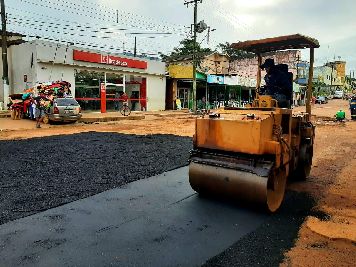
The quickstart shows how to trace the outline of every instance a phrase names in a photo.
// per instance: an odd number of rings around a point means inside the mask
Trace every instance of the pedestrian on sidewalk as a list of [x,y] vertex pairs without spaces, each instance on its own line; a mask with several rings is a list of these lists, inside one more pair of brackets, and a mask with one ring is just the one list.
[[33,97],[34,96],[31,96],[30,101],[29,109],[30,113],[29,116],[30,114],[30,119],[33,120],[35,119],[36,106],[36,102]]
[[116,92],[115,95],[115,110],[119,110],[120,108],[120,103],[119,105],[120,99],[119,101],[120,96],[119,92]]
[[139,98],[138,92],[134,92],[136,91],[132,92],[131,97],[131,110],[134,111],[136,110],[136,106],[138,102],[138,98]]
[[36,128],[41,128],[41,121],[42,123],[45,116],[45,100],[40,96],[39,96],[35,98],[36,108],[35,112],[36,122]]

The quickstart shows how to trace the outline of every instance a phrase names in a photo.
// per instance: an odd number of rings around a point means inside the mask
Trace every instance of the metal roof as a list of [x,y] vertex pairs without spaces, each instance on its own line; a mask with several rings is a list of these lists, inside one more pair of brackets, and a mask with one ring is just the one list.
[[[12,45],[18,45],[25,42],[25,40],[21,39],[26,36],[24,35],[19,33],[13,32],[6,31],[7,39],[7,45],[8,47]],[[2,42],[2,39],[0,35],[0,42]]]
[[231,47],[239,50],[243,50],[248,52],[252,52],[257,54],[275,51],[293,49],[316,48],[320,47],[318,40],[299,34],[294,34],[296,35],[291,35],[264,39],[247,41],[235,43],[231,44]]

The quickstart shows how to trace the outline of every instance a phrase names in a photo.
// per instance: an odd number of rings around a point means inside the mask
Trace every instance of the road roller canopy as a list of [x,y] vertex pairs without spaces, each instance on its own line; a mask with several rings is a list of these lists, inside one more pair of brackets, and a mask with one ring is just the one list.
[[299,34],[295,34],[293,35],[283,36],[271,38],[262,39],[258,40],[253,40],[235,43],[232,44],[231,47],[236,49],[254,53],[258,54],[282,50],[295,49],[316,48],[320,47],[319,43],[316,39]]

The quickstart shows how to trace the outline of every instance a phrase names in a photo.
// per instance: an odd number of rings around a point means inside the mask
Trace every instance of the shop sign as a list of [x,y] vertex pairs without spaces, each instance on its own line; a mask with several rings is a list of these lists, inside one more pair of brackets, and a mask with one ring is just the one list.
[[212,75],[208,75],[207,77],[207,81],[208,83],[219,84],[224,84],[224,77],[222,76]]
[[104,55],[96,53],[87,52],[85,51],[73,50],[73,60],[102,64],[111,65],[129,68],[142,69],[147,69],[147,62],[138,60],[125,58],[114,56],[108,55]]
[[101,93],[105,93],[106,92],[106,88],[105,83],[101,83],[100,87],[101,89]]
[[257,80],[255,79],[250,79],[250,87],[256,87],[257,85]]
[[176,65],[170,64],[168,67],[169,76],[172,78],[179,79],[192,79],[193,77],[193,66],[186,66]]
[[225,76],[224,81],[226,85],[238,85],[239,83],[239,81],[238,76]]

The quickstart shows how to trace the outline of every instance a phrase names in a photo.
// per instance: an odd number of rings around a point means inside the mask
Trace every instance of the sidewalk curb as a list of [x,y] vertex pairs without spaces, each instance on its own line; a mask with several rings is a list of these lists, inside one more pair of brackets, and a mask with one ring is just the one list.
[[91,117],[83,118],[83,117],[79,120],[77,121],[80,123],[88,123],[105,122],[115,121],[132,120],[141,120],[145,119],[145,116],[128,116],[126,117],[122,116],[119,117],[100,117],[94,118],[96,117]]

